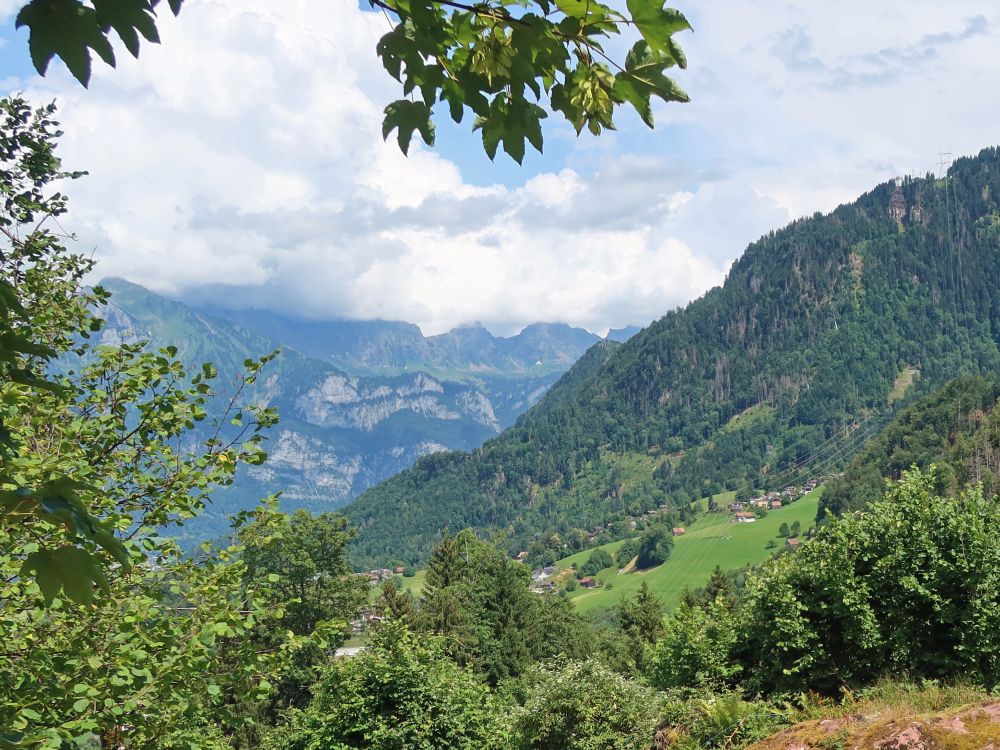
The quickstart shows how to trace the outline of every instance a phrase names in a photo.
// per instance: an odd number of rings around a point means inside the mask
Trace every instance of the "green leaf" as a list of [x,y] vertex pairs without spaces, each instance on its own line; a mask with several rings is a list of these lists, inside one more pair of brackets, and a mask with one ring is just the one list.
[[95,10],[75,0],[33,0],[21,9],[14,24],[16,28],[27,26],[29,30],[29,48],[34,66],[40,74],[44,75],[53,56],[58,55],[64,62],[74,77],[84,86],[88,85],[91,73],[91,57],[88,50],[93,49],[110,67],[116,65],[112,47],[101,27]]
[[674,80],[664,75],[662,71],[671,65],[654,56],[645,41],[639,41],[633,47],[626,59],[625,70],[618,73],[615,77],[612,93],[617,100],[632,104],[648,127],[653,127],[653,119],[651,97],[655,95],[668,102],[673,101],[685,102],[689,100],[687,94],[678,86]]
[[686,65],[686,60],[678,60],[675,54],[676,44],[672,43],[671,36],[679,31],[691,30],[690,24],[681,12],[675,9],[665,7],[660,0],[626,0],[626,4],[633,21],[647,43],[654,56],[662,60],[670,60],[671,64]]
[[139,53],[139,33],[149,42],[158,43],[159,38],[155,23],[155,16],[152,6],[145,0],[92,0],[97,16],[98,22],[105,33],[112,27],[122,40],[129,52],[136,58]]
[[42,549],[27,556],[20,569],[19,575],[24,578],[33,574],[45,600],[49,604],[62,591],[71,599],[79,603],[87,604],[93,602],[95,585],[104,590],[108,590],[108,583],[100,566],[93,555],[80,548],[71,546],[64,546],[54,550]]
[[385,116],[382,129],[383,137],[387,139],[393,130],[397,130],[397,141],[403,153],[407,154],[413,132],[416,130],[420,132],[422,138],[427,145],[433,146],[435,138],[435,129],[432,121],[430,108],[423,102],[417,102],[406,100],[397,100],[388,105],[384,110]]

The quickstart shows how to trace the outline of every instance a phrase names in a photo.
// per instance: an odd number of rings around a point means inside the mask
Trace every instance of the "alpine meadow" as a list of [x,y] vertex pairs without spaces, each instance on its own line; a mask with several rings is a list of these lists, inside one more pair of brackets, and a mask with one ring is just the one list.
[[729,0],[676,10],[657,0],[388,0],[275,3],[264,0],[21,0],[0,8],[0,708],[0,750],[996,750],[1000,742],[1000,151],[995,133],[1000,14],[986,1],[821,5],[798,0]]

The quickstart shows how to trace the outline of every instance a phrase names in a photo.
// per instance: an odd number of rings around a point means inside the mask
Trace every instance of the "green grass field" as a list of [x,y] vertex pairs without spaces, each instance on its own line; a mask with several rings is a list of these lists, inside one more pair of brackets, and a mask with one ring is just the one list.
[[[411,591],[413,595],[419,599],[424,583],[426,576],[426,570],[421,569],[416,571],[414,576],[410,577],[400,576],[396,577],[402,582],[402,591]],[[381,593],[382,585],[378,585],[370,588],[368,596],[368,603],[373,604],[378,598]]]
[[[596,577],[600,584],[612,583],[612,589],[578,590],[569,594],[580,613],[587,614],[609,609],[624,595],[632,595],[644,580],[669,609],[674,606],[685,588],[693,589],[704,585],[717,565],[728,570],[762,562],[774,552],[765,546],[770,538],[780,545],[785,541],[776,535],[781,524],[799,521],[803,530],[813,525],[822,487],[750,524],[737,524],[729,513],[705,514],[689,527],[685,535],[676,538],[673,551],[665,564],[647,571],[619,574],[613,569],[604,570]],[[557,565],[566,568],[584,563],[593,550],[586,550],[558,561]],[[618,541],[602,546],[613,556],[624,541]]]

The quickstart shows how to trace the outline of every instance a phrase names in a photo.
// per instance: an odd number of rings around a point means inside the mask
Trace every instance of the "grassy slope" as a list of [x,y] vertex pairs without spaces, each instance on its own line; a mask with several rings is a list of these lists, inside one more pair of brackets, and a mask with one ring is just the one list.
[[[702,516],[688,528],[684,536],[676,538],[673,552],[665,564],[645,572],[618,574],[613,568],[602,571],[597,578],[601,583],[613,582],[613,589],[578,590],[570,594],[578,611],[585,614],[609,609],[625,594],[632,595],[644,580],[669,609],[675,605],[684,589],[702,586],[708,579],[716,564],[727,570],[761,562],[773,553],[764,546],[771,538],[781,545],[785,541],[776,536],[781,522],[791,524],[798,519],[804,531],[815,519],[821,489],[817,489],[790,505],[768,513],[766,517],[752,524],[736,524],[730,514],[710,514]],[[587,550],[559,561],[560,567],[568,567],[575,562],[579,565],[588,558],[592,550]],[[619,541],[603,546],[613,555],[623,542]]]

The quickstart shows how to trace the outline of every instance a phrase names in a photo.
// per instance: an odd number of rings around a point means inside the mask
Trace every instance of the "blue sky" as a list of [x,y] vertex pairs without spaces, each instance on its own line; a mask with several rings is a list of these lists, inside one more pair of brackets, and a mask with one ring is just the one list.
[[188,0],[179,18],[162,21],[163,45],[146,48],[136,63],[122,51],[118,70],[98,67],[90,90],[82,90],[56,64],[45,80],[32,75],[24,37],[12,31],[16,0],[0,0],[0,70],[7,92],[22,91],[38,101],[58,100],[66,134],[61,150],[67,165],[91,174],[72,186],[68,226],[100,261],[98,275],[120,275],[167,294],[239,306],[265,306],[305,317],[393,318],[416,322],[429,334],[475,319],[503,334],[536,320],[559,320],[596,330],[649,321],[721,283],[729,266],[749,242],[799,216],[827,210],[900,173],[933,170],[942,147],[963,155],[1000,142],[1000,103],[993,95],[1000,70],[1000,10],[992,0],[821,3],[816,0],[729,0],[677,5],[691,20],[695,30],[680,37],[691,66],[677,75],[693,101],[656,107],[654,131],[623,110],[615,133],[578,137],[566,123],[551,119],[545,126],[545,155],[530,153],[520,167],[501,154],[491,163],[466,122],[456,127],[442,116],[435,149],[417,147],[407,160],[379,134],[380,110],[399,93],[374,58],[374,43],[386,29],[386,19],[358,8],[357,0]]

